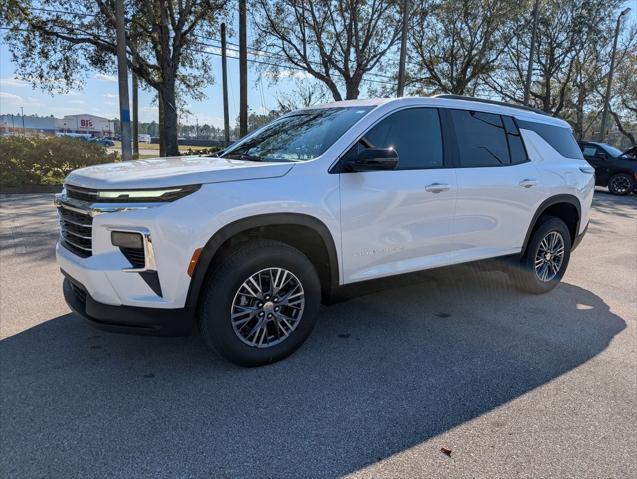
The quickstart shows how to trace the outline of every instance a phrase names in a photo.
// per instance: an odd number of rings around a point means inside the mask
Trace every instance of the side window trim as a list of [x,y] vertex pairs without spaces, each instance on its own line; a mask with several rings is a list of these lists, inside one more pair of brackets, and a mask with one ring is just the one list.
[[409,105],[389,112],[378,119],[353,141],[343,151],[332,164],[328,170],[328,174],[333,174],[350,173],[343,170],[342,159],[349,153],[352,148],[356,146],[365,135],[379,124],[390,116],[399,112],[412,109],[426,109],[437,110],[441,132],[442,159],[443,163],[441,166],[416,168],[400,169],[393,171],[406,171],[433,170],[449,168],[454,168],[453,164],[448,164],[448,155],[447,150],[449,149],[447,142],[445,131],[447,128],[443,119],[442,111],[447,108],[434,107],[423,105]]

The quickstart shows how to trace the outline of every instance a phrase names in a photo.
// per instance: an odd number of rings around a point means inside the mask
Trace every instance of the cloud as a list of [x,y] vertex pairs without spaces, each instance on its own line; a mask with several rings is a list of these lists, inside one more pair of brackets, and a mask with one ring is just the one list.
[[4,92],[0,92],[0,103],[4,106],[9,105],[12,107],[24,107],[25,109],[34,108],[40,108],[46,106],[42,101],[36,98],[32,97],[28,97],[26,98],[12,93]]
[[107,93],[103,94],[103,97],[110,99],[117,99],[118,97],[118,95],[113,93]]
[[98,73],[94,75],[94,79],[103,81],[112,82],[117,82],[117,76],[115,75],[101,74],[103,73]]
[[70,100],[69,103],[79,105],[85,104],[85,101],[80,99],[75,99],[77,100]]
[[13,87],[24,88],[29,86],[29,83],[23,80],[14,78],[0,78],[0,87]]
[[24,98],[18,95],[6,92],[0,92],[0,99],[7,102],[12,103],[20,103],[24,101]]
[[307,72],[299,70],[280,70],[278,71],[265,71],[263,74],[265,77],[273,79],[306,79],[312,76]]

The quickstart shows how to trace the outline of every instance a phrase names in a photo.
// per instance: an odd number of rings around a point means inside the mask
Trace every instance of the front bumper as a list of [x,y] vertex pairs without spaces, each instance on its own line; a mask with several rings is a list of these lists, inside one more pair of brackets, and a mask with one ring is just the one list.
[[68,305],[75,314],[84,319],[97,328],[113,332],[165,336],[185,336],[191,334],[197,325],[194,310],[188,308],[174,309],[164,309],[127,306],[116,306],[104,304],[94,300],[83,285],[62,270],[65,277],[63,285],[64,296]]

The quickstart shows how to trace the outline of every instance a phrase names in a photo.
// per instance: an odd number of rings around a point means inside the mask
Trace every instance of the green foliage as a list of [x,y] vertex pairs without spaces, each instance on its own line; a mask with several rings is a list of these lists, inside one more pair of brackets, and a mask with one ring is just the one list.
[[117,161],[116,153],[107,153],[105,147],[79,139],[60,137],[48,137],[28,138],[16,136],[0,137],[0,186],[5,187],[32,185],[51,185],[62,184],[65,177],[73,170],[87,166]]

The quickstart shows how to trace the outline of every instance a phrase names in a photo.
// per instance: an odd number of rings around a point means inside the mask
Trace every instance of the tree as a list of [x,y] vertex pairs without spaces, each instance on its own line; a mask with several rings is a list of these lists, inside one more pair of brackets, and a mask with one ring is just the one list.
[[635,130],[631,132],[625,124],[631,121],[633,125],[637,124],[637,46],[635,41],[637,36],[634,28],[628,35],[630,44],[618,54],[616,76],[614,80],[614,92],[609,111],[619,131],[630,141],[631,145],[637,144]]
[[[534,68],[534,80],[530,88],[531,105],[557,116],[568,112],[578,65],[582,62],[583,55],[590,55],[590,50],[586,52],[588,46],[595,43],[606,42],[607,32],[612,31],[613,11],[623,0],[610,0],[603,2],[596,0],[544,0],[541,5],[538,16],[536,49],[533,60]],[[528,17],[520,19],[520,34],[515,36],[507,43],[505,52],[497,69],[489,76],[487,83],[492,90],[504,99],[523,104],[523,94],[530,47],[530,27]],[[530,12],[530,5],[528,1],[525,8]]]
[[[224,11],[226,1],[218,0],[195,0],[187,1],[165,0],[129,0],[124,3],[127,14],[127,50],[130,68],[149,87],[156,90],[159,104],[160,150],[162,155],[177,155],[178,93],[201,100],[203,87],[212,80],[209,57],[201,46],[200,37],[208,38],[216,34],[217,20]],[[5,36],[19,75],[37,86],[53,91],[80,87],[89,72],[114,73],[116,51],[114,2],[110,0],[42,0],[36,4],[23,0],[8,0],[5,16],[11,29]]]
[[302,108],[305,108],[326,102],[328,100],[329,94],[321,83],[317,85],[315,81],[301,80],[297,79],[295,83],[295,87],[290,91],[280,94],[277,98],[278,110],[281,114]]
[[[320,0],[314,1],[292,0],[254,0],[254,26],[257,33],[257,46],[287,60],[289,64],[301,69],[326,85],[335,100],[354,99],[359,96],[362,82],[366,74],[381,69],[381,62],[400,38],[401,28],[400,2],[393,0]],[[286,68],[282,65],[271,67],[275,72]]]
[[439,1],[420,2],[415,6],[412,16],[410,42],[410,49],[415,59],[410,71],[411,83],[418,93],[444,93],[474,95],[482,79],[497,68],[497,62],[504,51],[508,42],[516,32],[511,20],[520,13],[519,3],[496,0],[447,0]]

